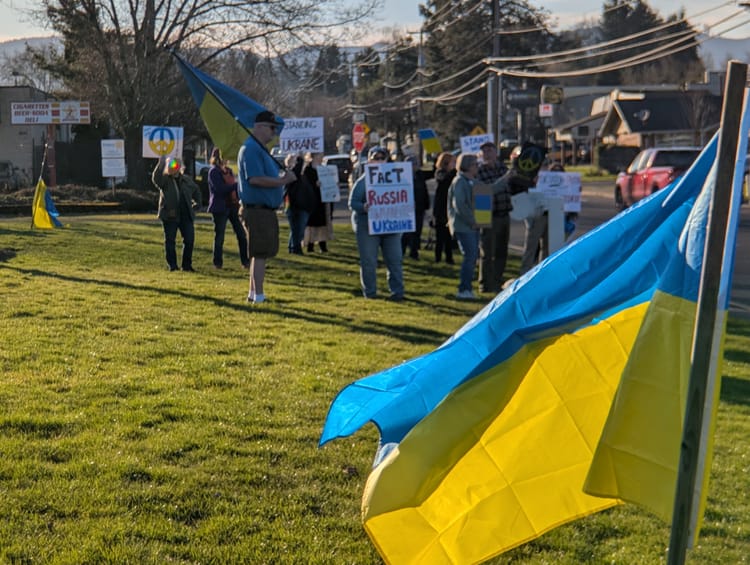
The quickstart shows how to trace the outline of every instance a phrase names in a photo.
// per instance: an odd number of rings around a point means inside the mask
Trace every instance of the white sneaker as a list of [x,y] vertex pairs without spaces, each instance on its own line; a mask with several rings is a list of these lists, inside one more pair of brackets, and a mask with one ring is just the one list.
[[458,299],[465,300],[471,300],[476,298],[474,294],[471,290],[465,290],[463,291],[459,291],[456,296]]
[[261,303],[265,301],[265,295],[263,294],[255,294],[253,302],[256,304]]

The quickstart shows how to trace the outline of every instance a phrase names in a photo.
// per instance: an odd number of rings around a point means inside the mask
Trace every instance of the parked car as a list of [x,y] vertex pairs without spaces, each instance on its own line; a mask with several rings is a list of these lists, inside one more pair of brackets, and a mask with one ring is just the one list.
[[353,165],[349,154],[335,154],[323,156],[322,165],[334,165],[338,168],[339,181],[339,185],[343,187],[344,185],[348,186],[350,175],[352,171]]
[[623,209],[670,184],[684,173],[690,166],[699,154],[701,149],[697,147],[672,147],[668,148],[649,148],[638,153],[625,171],[619,173],[616,179],[614,194],[615,205],[619,208]]

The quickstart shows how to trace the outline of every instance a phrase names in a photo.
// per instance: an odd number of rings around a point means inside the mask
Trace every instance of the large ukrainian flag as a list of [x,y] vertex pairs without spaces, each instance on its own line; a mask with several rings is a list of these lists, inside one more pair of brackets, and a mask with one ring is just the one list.
[[[235,89],[221,82],[189,64],[178,55],[173,52],[208,131],[215,146],[220,148],[225,158],[234,160],[240,148],[250,135],[258,113],[268,109]],[[283,127],[283,119],[276,117],[279,124],[277,135]]]
[[[673,445],[665,463],[674,471],[678,464],[684,386],[674,388],[687,378],[708,205],[713,188],[717,142],[715,137],[679,182],[643,201],[551,257],[497,297],[437,351],[353,383],[341,391],[333,403],[324,426],[320,444],[352,433],[371,420],[378,426],[383,444],[365,489],[362,511],[364,527],[387,563],[477,563],[530,540],[563,523],[620,503],[624,497],[641,503],[656,492],[674,496],[674,473],[654,474],[652,468],[635,469],[628,455],[596,454],[602,463],[591,467],[605,425],[613,427],[615,438],[630,446],[644,444],[643,457],[649,461],[668,440]],[[638,371],[654,364],[649,377],[670,373],[658,384],[638,389],[620,422],[606,423],[624,371],[638,379]],[[618,480],[636,469],[647,483],[639,493],[620,494]],[[645,425],[632,421],[640,418],[639,403],[648,408],[651,421]],[[590,472],[589,487],[610,498],[593,497],[582,490]],[[745,152],[749,125],[743,120],[741,150]]]

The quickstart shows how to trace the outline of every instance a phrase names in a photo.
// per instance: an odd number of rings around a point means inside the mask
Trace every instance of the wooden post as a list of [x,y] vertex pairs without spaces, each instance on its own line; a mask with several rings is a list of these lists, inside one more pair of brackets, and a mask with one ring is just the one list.
[[697,502],[694,497],[698,472],[701,433],[709,379],[713,377],[711,369],[713,356],[718,355],[718,351],[713,351],[712,343],[717,321],[719,289],[731,200],[732,184],[747,73],[747,65],[736,61],[729,61],[717,157],[717,172],[713,197],[710,208],[693,340],[685,417],[684,423],[668,557],[668,565],[684,565],[686,557],[687,548],[693,536],[691,521]]
[[47,146],[46,148],[48,172],[49,173],[48,178],[49,180],[48,187],[57,187],[56,172],[55,139],[56,137],[56,128],[55,124],[47,124],[46,141]]

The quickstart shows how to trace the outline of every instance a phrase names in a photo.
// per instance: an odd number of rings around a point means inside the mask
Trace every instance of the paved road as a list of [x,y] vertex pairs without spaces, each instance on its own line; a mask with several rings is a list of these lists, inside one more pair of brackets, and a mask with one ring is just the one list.
[[[750,205],[743,205],[742,210],[736,252],[735,269],[731,296],[730,313],[750,320],[750,252]],[[578,219],[575,237],[579,237],[612,217],[617,213],[613,201],[613,182],[584,183],[582,198],[582,211]],[[520,254],[523,246],[523,222],[513,222],[511,232],[511,248],[515,253]],[[342,190],[342,201],[335,205],[334,217],[337,222],[349,222],[349,213],[346,207],[346,193]]]
[[[742,205],[741,216],[736,250],[735,269],[731,294],[730,313],[750,320],[750,260],[750,205]],[[578,219],[575,237],[579,237],[612,217],[617,213],[613,200],[613,187],[611,182],[601,183],[584,183],[582,198],[582,211]],[[523,245],[523,226],[521,222],[513,222],[511,238],[511,245],[514,250],[519,253]]]

